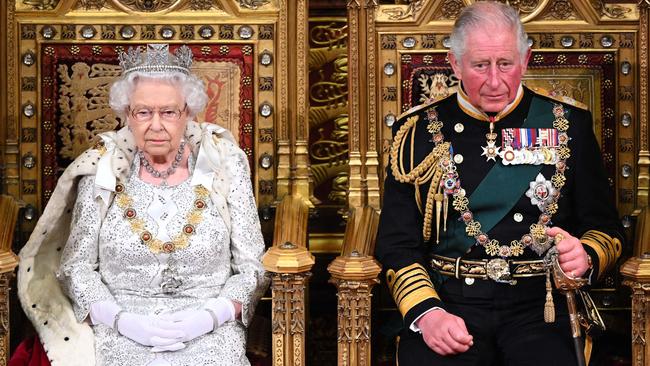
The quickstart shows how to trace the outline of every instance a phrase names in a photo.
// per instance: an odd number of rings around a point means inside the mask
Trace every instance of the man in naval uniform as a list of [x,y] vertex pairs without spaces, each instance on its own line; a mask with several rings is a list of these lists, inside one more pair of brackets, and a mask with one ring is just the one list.
[[393,129],[393,136],[377,242],[376,256],[383,266],[388,286],[404,321],[404,328],[399,338],[398,359],[400,365],[428,364],[441,365],[575,365],[576,359],[564,297],[552,288],[543,259],[553,245],[557,248],[560,267],[569,276],[586,278],[593,282],[614,264],[621,252],[623,236],[614,206],[608,199],[610,195],[598,145],[593,133],[591,114],[575,103],[536,93],[520,84],[531,53],[517,11],[501,3],[477,2],[465,9],[456,21],[451,37],[449,60],[456,76],[462,81],[457,93],[439,101],[415,107],[401,116]]

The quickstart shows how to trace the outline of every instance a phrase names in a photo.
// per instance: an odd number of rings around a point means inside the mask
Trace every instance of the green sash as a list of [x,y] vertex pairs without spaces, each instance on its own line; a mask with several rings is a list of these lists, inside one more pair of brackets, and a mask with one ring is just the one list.
[[[481,231],[487,233],[510,211],[529,187],[529,183],[534,180],[544,165],[504,165],[498,161],[492,168],[474,191],[469,198],[470,208],[474,215],[475,219],[481,223]],[[446,256],[455,257],[462,256],[475,243],[475,239],[466,235],[464,222],[450,219],[447,223],[447,232],[441,232],[440,248],[436,252]],[[552,111],[553,103],[534,96],[530,106],[528,116],[520,128],[551,128],[554,120]]]

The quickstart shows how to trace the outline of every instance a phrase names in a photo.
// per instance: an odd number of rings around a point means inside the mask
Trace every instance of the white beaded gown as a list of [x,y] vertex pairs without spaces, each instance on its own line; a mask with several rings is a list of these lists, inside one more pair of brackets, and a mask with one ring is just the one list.
[[[150,349],[120,335],[114,330],[102,324],[94,325],[96,365],[249,365],[245,352],[246,328],[255,305],[267,283],[260,261],[264,248],[246,160],[240,158],[235,161],[228,161],[227,171],[231,181],[227,200],[233,232],[229,232],[219,212],[208,197],[199,223],[193,226],[194,231],[187,246],[170,254],[153,252],[140,238],[143,231],[135,230],[125,217],[125,206],[113,201],[103,221],[99,215],[99,198],[95,195],[93,175],[80,179],[68,242],[63,252],[58,276],[64,290],[71,300],[77,321],[83,321],[88,317],[90,306],[95,301],[113,299],[126,311],[141,314],[162,314],[183,310],[200,308],[207,298],[222,296],[243,304],[242,321],[228,322],[213,332],[187,342],[187,348],[173,352],[151,353]],[[136,154],[128,182],[124,182],[125,195],[132,198],[131,207],[138,218],[144,220],[145,230],[164,242],[172,238],[183,230],[197,198],[189,179],[177,186],[161,187],[144,182],[138,177],[139,159]],[[163,271],[170,266],[176,271],[174,279],[181,282],[173,295],[162,292]],[[193,171],[194,159],[190,158],[190,175]]]

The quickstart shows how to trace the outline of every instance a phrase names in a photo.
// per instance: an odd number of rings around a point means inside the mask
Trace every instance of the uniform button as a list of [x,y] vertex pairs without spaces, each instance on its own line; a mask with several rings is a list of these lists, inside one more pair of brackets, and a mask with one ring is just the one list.
[[474,278],[466,277],[465,280],[466,285],[469,285],[470,286],[474,284],[475,280]]
[[520,213],[515,213],[513,216],[514,220],[517,222],[522,222],[523,220],[523,215]]
[[463,162],[464,158],[461,154],[455,154],[453,159],[456,164],[461,164]]
[[464,125],[461,123],[456,123],[454,126],[454,130],[458,133],[460,133],[464,131]]

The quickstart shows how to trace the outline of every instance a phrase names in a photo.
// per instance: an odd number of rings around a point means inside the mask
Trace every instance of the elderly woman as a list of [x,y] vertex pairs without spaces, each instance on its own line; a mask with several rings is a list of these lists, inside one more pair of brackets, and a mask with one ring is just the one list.
[[36,327],[52,365],[248,365],[245,350],[245,327],[249,322],[256,303],[267,285],[260,260],[264,247],[254,200],[246,156],[233,141],[231,134],[219,126],[192,122],[193,117],[204,108],[207,98],[202,81],[189,73],[192,57],[191,50],[184,45],[171,55],[167,45],[148,45],[146,53],[134,48],[119,56],[124,76],[113,85],[110,92],[110,107],[127,121],[127,127],[101,135],[100,143],[77,158],[64,173],[29,242],[21,252],[19,291],[24,309]]

